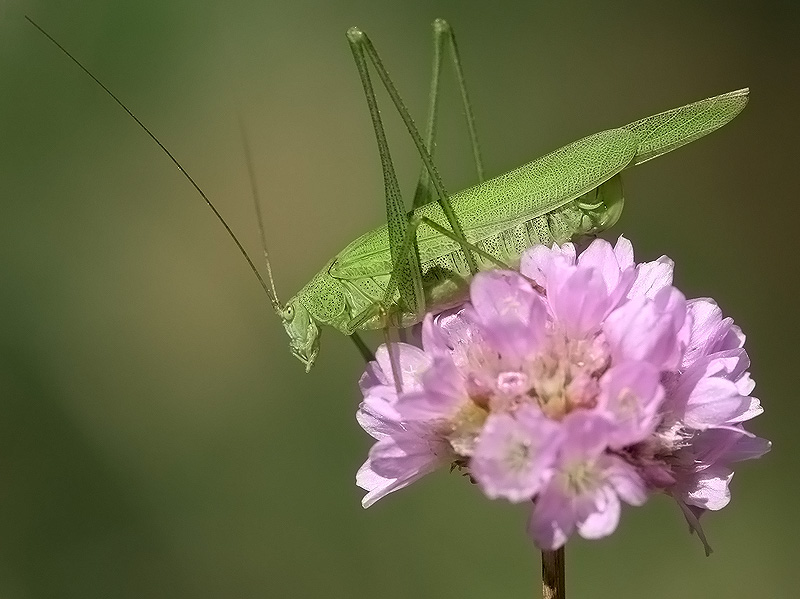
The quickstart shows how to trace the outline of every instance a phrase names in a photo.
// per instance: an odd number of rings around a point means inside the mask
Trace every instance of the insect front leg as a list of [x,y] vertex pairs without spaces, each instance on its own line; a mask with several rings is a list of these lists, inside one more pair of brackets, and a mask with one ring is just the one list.
[[368,347],[359,334],[355,330],[348,336],[352,340],[360,354],[366,363],[368,363],[375,360],[375,356],[371,349]]
[[[356,345],[366,362],[375,361],[375,356],[355,330],[372,318],[378,316],[386,324],[382,327],[384,339],[392,370],[395,388],[399,394],[402,390],[402,378],[396,344],[392,342],[391,333],[392,328],[387,307],[382,303],[374,303],[353,319],[347,326],[350,337]],[[399,340],[405,342],[402,329],[398,329],[400,333]]]
[[[348,331],[355,331],[360,328],[370,319],[379,316],[385,328],[389,327],[395,324],[400,327],[402,319],[402,306],[393,313],[392,308],[392,299],[400,284],[400,279],[403,275],[403,271],[395,266],[388,281],[382,298],[374,303],[358,314],[346,325]],[[412,251],[416,238],[416,232],[419,225],[424,221],[420,217],[413,216],[407,219],[407,226],[402,243],[399,250],[400,255],[413,255],[416,260],[416,253]],[[418,321],[425,315],[425,299],[423,293],[417,302],[417,309],[414,313]],[[398,315],[398,322],[392,324],[391,319],[393,315]],[[454,235],[448,231],[447,235]]]

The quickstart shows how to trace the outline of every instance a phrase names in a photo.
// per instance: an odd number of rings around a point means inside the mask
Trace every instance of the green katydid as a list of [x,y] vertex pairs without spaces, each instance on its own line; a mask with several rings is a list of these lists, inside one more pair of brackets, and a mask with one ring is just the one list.
[[[533,245],[562,242],[576,236],[598,233],[614,224],[622,211],[623,199],[620,172],[702,137],[733,119],[747,104],[748,89],[741,89],[647,117],[622,127],[588,136],[518,168],[448,197],[432,159],[433,140],[442,39],[448,40],[464,103],[479,179],[483,176],[472,116],[453,32],[443,20],[434,21],[434,67],[426,144],[422,140],[367,35],[353,27],[347,34],[356,60],[375,129],[384,172],[388,224],[362,235],[327,263],[279,312],[290,339],[291,352],[310,369],[319,350],[319,324],[329,325],[350,336],[359,329],[405,327],[419,322],[426,311],[440,310],[463,301],[470,276],[477,270],[501,263],[515,264],[523,250]],[[425,166],[410,215],[404,211],[367,68],[367,59],[373,65],[407,127]],[[431,184],[437,195],[437,202],[429,202]]]
[[[689,104],[583,138],[498,177],[484,181],[474,122],[453,31],[441,18],[434,21],[434,58],[426,136],[423,140],[367,35],[353,27],[347,33],[362,82],[378,144],[385,184],[387,224],[361,235],[325,265],[286,305],[278,300],[267,257],[268,286],[245,250],[206,195],[163,145],[125,105],[46,32],[28,19],[94,80],[147,132],[196,188],[236,244],[269,297],[290,338],[291,352],[310,370],[318,354],[320,325],[328,325],[351,337],[365,356],[369,353],[358,336],[358,330],[408,326],[420,322],[426,312],[443,309],[463,301],[470,277],[483,268],[516,264],[522,251],[535,244],[549,244],[603,231],[618,220],[624,203],[620,171],[661,155],[701,137],[729,122],[745,107],[749,95],[746,88]],[[460,89],[479,180],[478,185],[448,196],[433,161],[439,79],[444,47],[448,46]],[[409,213],[403,204],[369,73],[368,63],[377,73],[414,142],[424,166],[416,190],[413,210]]]

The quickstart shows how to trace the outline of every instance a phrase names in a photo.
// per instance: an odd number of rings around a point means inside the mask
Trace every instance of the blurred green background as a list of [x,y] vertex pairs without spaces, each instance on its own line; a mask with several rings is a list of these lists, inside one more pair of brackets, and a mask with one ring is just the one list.
[[[661,497],[624,514],[619,531],[602,542],[571,541],[568,550],[568,584],[572,597],[797,597],[799,408],[796,395],[798,328],[797,198],[800,18],[796,1],[662,2],[268,1],[17,1],[0,6],[0,349],[0,598],[493,597],[535,597],[538,592],[538,556],[524,534],[526,508],[487,500],[457,476],[438,473],[363,512],[353,478],[370,442],[354,421],[360,360],[348,340],[326,330],[318,365],[309,376],[289,353],[284,332],[230,240],[184,179],[127,116],[21,18],[29,13],[75,53],[155,131],[212,198],[256,257],[260,250],[235,112],[242,111],[252,143],[279,292],[285,300],[347,242],[384,219],[381,176],[373,135],[344,31],[355,23],[370,33],[417,120],[423,119],[429,73],[431,20],[445,16],[457,31],[489,174],[498,174],[582,136],[695,100],[750,85],[752,102],[737,120],[708,138],[628,173],[626,210],[615,231],[631,237],[641,260],[668,254],[677,261],[677,283],[690,296],[712,296],[744,328],[765,413],[751,428],[776,443],[771,455],[737,469],[731,506],[704,521],[716,554],[707,560],[673,503]],[[474,181],[452,77],[447,71],[438,158],[450,190]],[[386,104],[394,156],[406,193],[411,194],[419,163]]]

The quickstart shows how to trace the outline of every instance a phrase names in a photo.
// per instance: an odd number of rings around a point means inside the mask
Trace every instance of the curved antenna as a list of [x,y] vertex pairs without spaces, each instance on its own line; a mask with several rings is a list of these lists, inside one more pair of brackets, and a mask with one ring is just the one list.
[[280,314],[281,305],[278,299],[272,272],[267,245],[262,212],[259,197],[256,178],[252,159],[252,155],[248,138],[241,113],[237,111],[238,122],[244,151],[251,188],[251,193],[255,209],[262,248],[266,264],[268,279],[271,291],[270,298],[277,314]]
[[245,249],[221,214],[195,181],[173,155],[136,115],[109,89],[96,77],[76,58],[47,32],[29,17],[25,14],[25,19],[37,29],[71,60],[112,98],[148,135],[175,165],[200,195],[212,211],[217,219],[223,226],[230,237],[236,245],[239,251],[247,262],[250,268],[275,307],[277,298],[273,295]]

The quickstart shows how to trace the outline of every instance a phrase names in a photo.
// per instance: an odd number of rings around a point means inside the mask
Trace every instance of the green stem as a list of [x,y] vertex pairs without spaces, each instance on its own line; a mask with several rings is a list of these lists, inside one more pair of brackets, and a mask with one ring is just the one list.
[[564,546],[554,551],[542,551],[542,593],[543,599],[566,599],[565,588],[565,559]]

